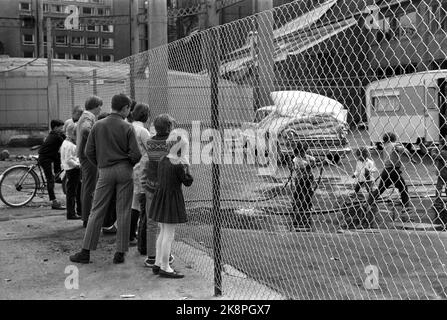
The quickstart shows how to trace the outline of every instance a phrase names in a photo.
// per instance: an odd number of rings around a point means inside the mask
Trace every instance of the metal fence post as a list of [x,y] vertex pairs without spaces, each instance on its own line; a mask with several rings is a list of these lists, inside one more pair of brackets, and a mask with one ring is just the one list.
[[93,71],[93,95],[97,96],[98,95],[97,82],[97,71],[95,68]]
[[[214,272],[214,292],[215,296],[222,296],[222,258],[221,221],[220,194],[220,172],[219,161],[216,161],[216,154],[220,155],[220,152],[214,149],[219,145],[215,140],[213,150],[212,175],[212,187],[213,235]],[[217,27],[209,30],[210,34],[208,38],[209,39],[210,59],[209,67],[210,75],[211,103],[211,126],[214,131],[220,132],[219,113],[218,87],[219,67],[219,51],[220,47],[219,40],[219,31]]]

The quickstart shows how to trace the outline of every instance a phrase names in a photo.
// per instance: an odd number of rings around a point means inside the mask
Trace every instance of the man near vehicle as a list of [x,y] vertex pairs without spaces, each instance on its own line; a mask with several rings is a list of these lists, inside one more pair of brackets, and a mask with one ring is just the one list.
[[81,169],[81,177],[82,181],[81,188],[82,218],[84,227],[86,227],[88,219],[90,214],[97,177],[97,168],[93,164],[89,162],[85,154],[85,146],[90,132],[93,126],[96,121],[96,117],[100,114],[103,102],[102,99],[96,96],[90,96],[85,103],[85,109],[78,121],[76,131],[76,137],[77,155],[80,161]]
[[130,218],[133,193],[133,167],[141,160],[141,155],[133,126],[125,120],[129,113],[131,101],[125,94],[118,94],[111,99],[112,114],[96,123],[90,133],[85,150],[87,158],[93,165],[98,167],[99,176],[94,194],[92,213],[88,221],[86,232],[84,238],[82,251],[70,256],[71,262],[84,263],[90,263],[90,250],[95,250],[97,245],[104,218],[107,213],[112,197],[116,193],[117,232],[116,243],[116,252],[112,263],[124,263],[124,254],[128,251],[130,231]]

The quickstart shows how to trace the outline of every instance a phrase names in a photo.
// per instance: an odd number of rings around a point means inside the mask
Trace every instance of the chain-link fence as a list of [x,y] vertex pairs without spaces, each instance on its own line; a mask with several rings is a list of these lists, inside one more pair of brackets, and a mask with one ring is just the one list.
[[82,104],[87,95],[96,94],[102,97],[107,105],[114,93],[125,92],[138,102],[149,103],[152,119],[159,113],[169,113],[189,135],[191,170],[195,179],[193,186],[184,189],[189,221],[177,230],[175,252],[190,267],[201,272],[226,297],[238,299],[435,299],[447,297],[445,210],[445,164],[442,138],[446,133],[446,60],[447,1],[364,1],[304,0],[292,2],[265,12],[200,32],[158,48],[124,59],[114,68],[99,69],[83,78],[73,79],[69,105]]

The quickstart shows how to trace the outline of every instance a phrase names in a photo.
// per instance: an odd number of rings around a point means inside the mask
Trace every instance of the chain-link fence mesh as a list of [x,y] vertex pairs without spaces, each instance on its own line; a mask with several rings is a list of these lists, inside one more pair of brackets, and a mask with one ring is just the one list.
[[[169,113],[177,120],[176,127],[184,129],[189,133],[191,170],[195,180],[192,186],[184,189],[189,222],[179,227],[176,234],[175,252],[188,266],[200,272],[223,291],[224,296],[237,299],[369,299],[446,298],[447,276],[446,271],[445,200],[443,139],[445,128],[447,68],[443,62],[446,57],[447,1],[363,1],[307,0],[292,2],[265,12],[210,29],[125,59],[116,64],[71,81],[71,96],[67,96],[65,105],[82,104],[88,95],[95,94],[103,98],[107,106],[114,94],[125,92],[137,101],[149,104],[151,111],[150,123],[158,113]],[[398,138],[394,143],[384,143],[383,135],[392,131]],[[215,278],[215,265],[222,268],[222,278]],[[362,182],[360,190],[354,189],[356,182]]]

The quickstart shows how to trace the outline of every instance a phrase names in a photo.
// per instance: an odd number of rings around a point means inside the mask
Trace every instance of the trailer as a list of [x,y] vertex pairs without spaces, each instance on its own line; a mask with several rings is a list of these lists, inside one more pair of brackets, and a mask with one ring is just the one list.
[[394,132],[398,136],[400,141],[411,148],[415,145],[439,144],[440,136],[445,136],[447,132],[446,113],[446,86],[447,70],[434,70],[397,76],[370,83],[366,88],[366,106],[368,122],[368,128],[371,144],[376,146],[381,143],[383,134],[387,132]]

